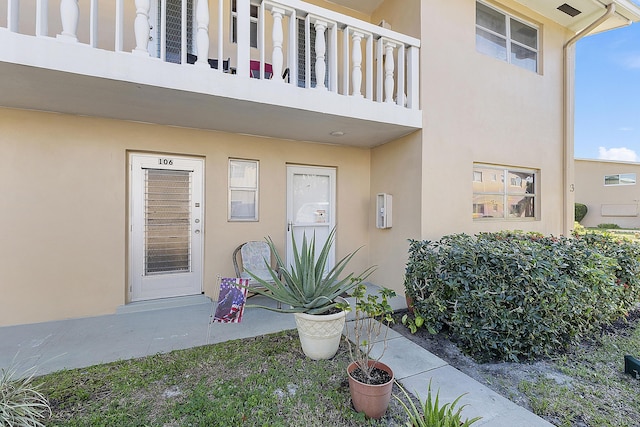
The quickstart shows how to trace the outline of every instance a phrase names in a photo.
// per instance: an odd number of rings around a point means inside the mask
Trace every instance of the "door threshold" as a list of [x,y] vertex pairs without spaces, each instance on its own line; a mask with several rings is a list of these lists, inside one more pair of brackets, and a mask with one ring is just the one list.
[[204,304],[211,304],[212,301],[207,295],[200,295],[184,296],[134,302],[117,307],[116,314],[121,314],[132,313],[155,310],[174,308]]

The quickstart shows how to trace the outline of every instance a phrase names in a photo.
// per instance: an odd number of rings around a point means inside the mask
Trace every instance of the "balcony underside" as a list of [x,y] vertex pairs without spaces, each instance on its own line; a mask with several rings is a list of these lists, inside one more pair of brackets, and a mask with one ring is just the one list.
[[[0,50],[0,107],[30,109],[213,130],[296,140],[368,147],[379,145],[410,133],[422,127],[421,111],[404,108],[391,103],[381,103],[319,90],[304,89],[273,80],[263,80],[223,73],[207,67],[167,63],[156,59],[68,44],[52,38],[27,37],[0,30],[0,45],[14,47]],[[331,136],[331,132],[344,132],[342,137]]]

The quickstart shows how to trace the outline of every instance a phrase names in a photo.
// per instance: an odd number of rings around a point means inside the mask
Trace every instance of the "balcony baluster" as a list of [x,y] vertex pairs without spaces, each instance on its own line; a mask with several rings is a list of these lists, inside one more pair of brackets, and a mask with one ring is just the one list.
[[61,0],[60,5],[60,12],[62,27],[62,33],[57,36],[58,39],[70,42],[77,42],[77,32],[79,12],[78,0]]
[[385,98],[385,102],[389,103],[393,103],[394,101],[393,97],[394,93],[394,70],[395,68],[394,57],[393,57],[396,44],[392,42],[386,42],[384,46],[385,52],[384,70],[385,72],[384,86]]
[[149,56],[148,47],[150,32],[149,20],[150,0],[135,0],[136,11],[136,15],[134,23],[134,28],[136,45],[132,53],[140,55]]
[[280,8],[272,7],[271,12],[273,19],[272,39],[273,47],[272,55],[273,79],[282,82],[284,81],[282,77],[283,67],[283,53],[282,49],[284,37],[283,33],[282,22],[284,10]]
[[352,51],[352,61],[353,65],[352,76],[352,96],[362,97],[361,89],[362,75],[361,65],[362,63],[362,57],[361,42],[363,34],[357,32],[353,32],[352,37],[353,46]]
[[325,82],[326,69],[325,62],[326,47],[325,38],[325,31],[327,27],[327,22],[320,20],[316,20],[314,24],[316,33],[315,45],[316,57],[315,65],[316,81],[316,89],[326,89]]
[[[196,12],[197,30],[197,51],[198,55],[197,64],[202,67],[209,67],[209,62],[208,64],[210,41],[209,36],[209,30],[210,14],[208,0],[198,0]],[[223,67],[219,66],[217,71],[223,72]]]

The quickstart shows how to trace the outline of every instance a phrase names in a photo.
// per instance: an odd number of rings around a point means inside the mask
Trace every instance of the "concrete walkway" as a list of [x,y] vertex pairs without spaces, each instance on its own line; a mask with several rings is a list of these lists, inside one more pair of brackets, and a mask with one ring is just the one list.
[[[197,296],[126,305],[113,315],[7,327],[0,327],[0,369],[18,365],[20,372],[37,365],[39,375],[59,370],[76,368],[236,339],[262,335],[295,328],[294,316],[252,308],[246,308],[242,324],[210,323],[214,305],[207,297]],[[462,411],[465,417],[483,416],[474,426],[508,427],[547,426],[553,425],[494,392],[446,363],[395,331],[389,330],[387,350],[381,360],[393,369],[396,377],[407,391],[418,394],[423,400],[427,395],[427,387],[431,379],[433,391],[440,389],[440,402],[450,402],[463,393],[468,393],[459,403],[469,405]],[[273,305],[272,301],[257,297],[249,299],[250,304]],[[395,309],[405,308],[404,299],[398,298],[391,301]]]

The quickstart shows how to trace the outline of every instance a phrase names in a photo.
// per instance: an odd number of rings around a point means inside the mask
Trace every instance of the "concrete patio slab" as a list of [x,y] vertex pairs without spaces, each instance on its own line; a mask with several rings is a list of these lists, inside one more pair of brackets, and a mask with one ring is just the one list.
[[[102,363],[133,358],[214,343],[263,335],[295,328],[294,316],[246,306],[242,323],[236,324],[211,323],[215,304],[205,297],[196,297],[136,304],[119,309],[117,314],[36,324],[0,327],[0,369],[16,365],[21,372],[36,366],[38,375],[64,369],[79,368]],[[440,402],[450,402],[463,393],[468,393],[462,400],[462,404],[469,404],[464,410],[465,417],[482,416],[479,426],[506,427],[550,426],[551,424],[513,403],[457,370],[395,331],[389,330],[388,347],[382,360],[392,368],[396,376],[408,391],[426,398],[429,380],[433,380],[433,390],[440,390]],[[260,296],[249,298],[248,304],[275,307],[275,302]],[[404,299],[396,296],[391,303],[395,309],[404,308]],[[378,355],[383,343],[377,343],[372,355]],[[352,325],[348,323],[346,329],[352,333]]]

